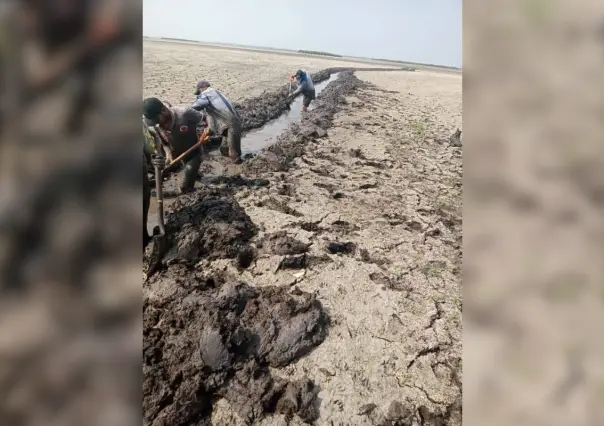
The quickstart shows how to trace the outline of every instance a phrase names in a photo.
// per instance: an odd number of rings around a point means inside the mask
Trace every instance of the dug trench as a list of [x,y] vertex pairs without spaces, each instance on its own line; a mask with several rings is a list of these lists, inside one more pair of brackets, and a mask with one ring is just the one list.
[[[299,105],[288,104],[287,100],[291,87],[287,83],[275,90],[233,105],[242,121],[244,134],[242,146],[246,158],[254,157],[259,151],[274,144],[278,136],[285,132],[291,123],[300,121],[301,96],[294,103]],[[218,145],[214,144],[204,147],[204,161],[202,165],[203,183],[212,184],[219,180],[223,180],[224,175],[236,175],[240,172],[240,168],[226,164],[217,153]],[[357,71],[378,71],[387,72],[414,71],[414,68],[367,68],[330,68],[322,70],[311,75],[319,96],[324,88],[341,73],[345,72],[349,73]],[[178,194],[178,177],[174,176],[164,183],[164,196],[167,197],[166,205],[171,205],[171,199]],[[149,215],[148,225],[150,234],[157,224],[156,212],[157,204],[152,200]],[[326,134],[325,129],[319,126],[307,125],[303,132],[310,132],[322,136]],[[319,119],[318,124],[325,124],[324,120]],[[316,103],[312,103],[311,109],[315,108]]]
[[[378,425],[457,425],[460,412],[459,364],[442,324],[450,316],[447,303],[436,301],[425,322],[402,322],[413,315],[392,315],[383,331],[381,326],[371,331],[385,337],[362,343],[367,347],[381,343],[392,346],[403,335],[415,335],[421,340],[400,348],[395,356],[390,349],[381,368],[393,372],[377,380],[394,381],[407,390],[385,408],[378,407],[380,400],[351,399],[344,404],[332,395],[318,396],[331,380],[347,386],[381,386],[366,381],[355,366],[339,368],[334,363],[350,363],[345,357],[339,362],[334,355],[305,363],[319,345],[331,354],[332,342],[340,340],[344,321],[338,312],[332,314],[333,297],[327,310],[321,282],[326,279],[339,299],[346,299],[345,279],[325,274],[363,264],[371,271],[364,286],[391,293],[389,299],[403,298],[412,311],[434,296],[410,285],[416,278],[415,266],[404,276],[392,272],[402,266],[385,249],[396,253],[401,243],[389,245],[384,249],[367,246],[362,233],[373,232],[353,217],[329,219],[328,212],[311,213],[300,199],[308,194],[302,184],[301,173],[319,177],[311,186],[328,194],[332,203],[354,202],[354,194],[337,182],[345,178],[346,158],[334,154],[329,134],[338,111],[351,111],[350,98],[360,91],[370,109],[375,99],[365,93],[377,90],[351,73],[340,71],[340,78],[327,86],[303,121],[290,127],[264,154],[245,161],[236,174],[210,177],[198,192],[176,198],[166,222],[172,249],[163,268],[144,285],[144,416],[146,425],[225,424],[255,424],[275,415],[295,424],[304,423]],[[447,236],[448,229],[459,228],[459,223],[440,207],[431,210],[421,206],[427,219],[433,210],[445,225],[426,228],[425,221],[394,211],[391,206],[383,207],[383,220],[415,245],[414,239],[431,241],[437,230]],[[379,174],[395,173],[390,164],[396,160],[376,161],[357,150],[350,152],[353,168],[372,169],[379,180],[363,183],[355,190],[371,193],[380,190]],[[427,368],[443,382],[455,382],[451,392],[421,382],[406,384],[405,374],[417,374]],[[442,266],[431,261],[423,268],[433,282]],[[273,119],[268,100],[262,119],[248,119],[248,130],[263,120]],[[345,339],[350,342],[360,340],[350,321]],[[359,383],[338,382],[340,376],[358,377]],[[273,212],[272,219],[263,220],[257,211]],[[415,164],[422,165],[423,156],[412,156]],[[247,104],[266,105],[257,99]],[[390,303],[384,300],[382,308],[387,310]],[[364,121],[371,131],[374,123]],[[356,411],[343,417],[347,410]]]
[[[167,216],[166,227],[171,249],[164,261],[165,266],[144,284],[144,398],[143,403],[145,423],[150,426],[169,425],[211,424],[213,404],[223,398],[245,423],[252,424],[269,413],[278,413],[290,418],[294,416],[305,422],[313,422],[318,416],[317,386],[307,378],[291,381],[272,376],[270,367],[284,367],[309,352],[327,338],[329,316],[314,295],[304,292],[293,292],[286,286],[257,287],[223,271],[219,262],[230,259],[242,270],[254,262],[258,252],[268,251],[293,256],[304,254],[306,248],[284,235],[276,235],[264,240],[264,245],[253,243],[259,230],[233,196],[235,192],[244,188],[263,188],[261,177],[273,169],[283,170],[304,144],[317,137],[316,128],[328,128],[344,97],[363,85],[351,72],[346,72],[318,97],[316,107],[305,120],[308,124],[295,126],[280,137],[277,145],[282,149],[271,148],[268,161],[259,155],[242,167],[252,179],[240,177],[216,179],[215,184],[176,199]],[[265,120],[274,114],[257,106],[262,114],[242,114],[247,129],[256,125],[259,115]]]

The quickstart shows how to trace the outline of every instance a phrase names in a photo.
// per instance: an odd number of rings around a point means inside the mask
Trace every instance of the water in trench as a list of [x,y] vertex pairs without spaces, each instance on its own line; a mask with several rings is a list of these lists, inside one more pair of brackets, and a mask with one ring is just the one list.
[[[242,137],[241,146],[243,155],[259,153],[273,144],[278,136],[287,130],[290,125],[294,122],[300,121],[302,114],[302,108],[303,96],[299,95],[294,99],[290,105],[290,109],[285,111],[281,116],[268,122],[262,127],[249,131]],[[229,174],[236,174],[238,170],[238,166],[220,161],[220,154],[215,151],[204,157],[204,163],[211,166],[212,171],[206,177],[212,177]],[[153,230],[157,223],[157,204],[155,198],[152,196],[148,217],[148,230],[151,235]],[[163,184],[164,192],[172,193],[176,193],[178,188],[178,183],[181,178],[180,174],[177,174]],[[339,73],[331,75],[328,80],[315,84],[315,91],[316,97],[331,82],[339,77]],[[174,199],[166,198],[163,203],[168,206]],[[314,101],[309,105],[309,110],[314,109]]]
[[[299,95],[290,105],[291,109],[285,112],[279,117],[268,122],[260,128],[252,130],[246,133],[242,139],[241,148],[244,155],[251,153],[256,154],[262,150],[267,148],[272,144],[279,135],[287,130],[291,123],[301,120],[302,112],[302,108],[303,96]],[[338,78],[339,74],[332,74],[329,79],[315,85],[315,92],[317,96],[328,84]],[[309,110],[314,109],[314,101],[309,105]]]

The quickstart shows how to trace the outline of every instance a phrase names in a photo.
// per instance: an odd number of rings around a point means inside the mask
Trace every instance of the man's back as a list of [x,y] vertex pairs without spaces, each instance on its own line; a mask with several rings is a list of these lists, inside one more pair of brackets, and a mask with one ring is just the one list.
[[174,120],[171,131],[171,144],[175,155],[179,155],[197,143],[198,141],[197,129],[202,119],[201,113],[191,108],[176,106],[170,108],[174,116]]
[[198,95],[197,99],[191,108],[199,109],[204,108],[215,124],[219,133],[220,133],[230,126],[239,124],[240,120],[238,115],[235,109],[231,103],[224,95],[214,88],[208,88]]
[[301,76],[297,79],[300,86],[303,92],[314,90],[314,84],[311,77],[309,73],[305,71],[303,71]]

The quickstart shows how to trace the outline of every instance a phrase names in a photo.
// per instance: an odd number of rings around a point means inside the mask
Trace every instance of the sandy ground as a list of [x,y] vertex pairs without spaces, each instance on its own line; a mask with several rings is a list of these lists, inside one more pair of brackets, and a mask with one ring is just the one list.
[[[461,75],[422,71],[413,73],[357,72],[358,77],[373,84],[347,98],[347,105],[338,114],[326,137],[311,143],[286,174],[268,173],[271,183],[267,188],[242,190],[234,197],[260,231],[258,241],[273,232],[282,232],[310,246],[309,256],[321,260],[301,271],[277,270],[283,255],[263,254],[243,273],[229,259],[213,261],[211,268],[238,276],[243,281],[261,287],[276,285],[315,294],[330,316],[331,324],[326,340],[306,356],[287,366],[271,371],[274,376],[295,380],[308,376],[319,388],[319,425],[390,425],[408,415],[415,419],[407,424],[462,424],[458,414],[461,401],[461,150],[449,144],[449,137],[461,124],[462,102]],[[241,100],[281,85],[293,68],[301,67],[299,58],[246,52],[202,48],[145,42],[145,95],[157,94],[175,103],[190,100],[189,85],[202,76],[215,82],[235,100]],[[212,423],[216,425],[244,424],[223,399],[214,405]],[[356,249],[347,254],[328,254],[327,246],[333,242],[352,243]],[[312,71],[341,64],[331,60],[313,59],[302,66]],[[275,414],[260,422],[265,425],[301,424],[299,419],[288,420]],[[270,207],[267,198],[288,206],[289,214]],[[159,86],[170,75],[178,76],[178,84]],[[432,417],[442,414],[444,423]]]
[[276,89],[289,81],[289,76],[300,68],[313,72],[332,67],[370,67],[375,65],[319,58],[294,56],[216,48],[199,45],[145,40],[143,44],[144,75],[143,80],[143,97],[155,96],[175,104],[193,103],[195,85],[198,80],[204,79],[209,81],[233,101],[239,102],[247,98],[258,96],[264,92]]

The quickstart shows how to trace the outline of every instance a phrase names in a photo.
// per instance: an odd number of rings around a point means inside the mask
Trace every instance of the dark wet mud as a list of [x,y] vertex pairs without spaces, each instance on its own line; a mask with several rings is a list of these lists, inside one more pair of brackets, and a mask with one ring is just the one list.
[[306,422],[313,422],[318,416],[317,388],[308,380],[292,382],[271,375],[268,367],[282,367],[307,353],[326,338],[328,319],[320,303],[308,293],[289,294],[289,289],[274,287],[258,289],[241,282],[225,282],[219,278],[205,276],[201,273],[175,268],[169,277],[159,277],[150,285],[160,288],[163,284],[171,287],[165,293],[160,290],[145,298],[143,314],[144,328],[144,362],[143,407],[145,424],[151,426],[211,425],[212,403],[224,397],[233,409],[246,423],[251,424],[268,413],[279,413],[290,417],[296,415]]
[[190,194],[184,195],[175,200],[170,207],[172,211],[167,217],[166,226],[166,231],[171,249],[164,259],[164,266],[173,263],[196,263],[203,258],[211,260],[222,258],[236,258],[240,252],[248,249],[250,239],[256,235],[257,229],[242,207],[232,197],[232,188],[225,188],[207,187]]

